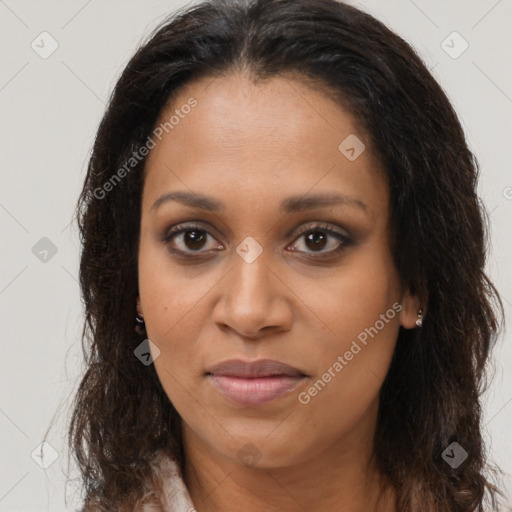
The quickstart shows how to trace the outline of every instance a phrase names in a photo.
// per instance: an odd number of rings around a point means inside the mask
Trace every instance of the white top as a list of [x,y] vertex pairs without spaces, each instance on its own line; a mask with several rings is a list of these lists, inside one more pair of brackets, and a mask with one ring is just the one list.
[[163,508],[152,505],[144,505],[141,512],[196,512],[189,493],[183,480],[180,475],[178,465],[171,458],[164,457],[155,469],[157,474],[162,482],[163,492],[160,497]]

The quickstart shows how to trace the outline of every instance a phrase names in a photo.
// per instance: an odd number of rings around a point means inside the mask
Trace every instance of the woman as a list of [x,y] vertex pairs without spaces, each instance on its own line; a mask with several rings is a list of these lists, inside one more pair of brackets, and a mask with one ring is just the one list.
[[371,16],[336,0],[212,0],[181,10],[161,25],[131,59],[118,82],[98,132],[77,210],[82,240],[80,279],[86,310],[85,337],[88,367],[79,389],[70,428],[70,442],[83,476],[86,499],[84,510],[247,511],[482,511],[487,503],[496,511],[499,488],[489,481],[480,426],[480,394],[485,387],[486,365],[504,312],[497,291],[484,272],[486,248],[485,211],[476,194],[478,166],[448,99],[410,46]]

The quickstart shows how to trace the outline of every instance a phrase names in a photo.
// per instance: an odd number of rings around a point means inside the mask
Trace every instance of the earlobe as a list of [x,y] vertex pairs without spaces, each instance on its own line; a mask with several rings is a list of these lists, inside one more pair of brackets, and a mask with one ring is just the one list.
[[145,322],[143,316],[141,305],[140,298],[141,297],[137,296],[137,305],[136,303],[137,314],[135,317],[135,330],[138,335],[145,335]]
[[417,296],[409,294],[411,293],[407,289],[402,299],[402,309],[400,315],[400,323],[404,328],[409,329],[417,328],[422,326],[422,322],[425,315],[425,310]]

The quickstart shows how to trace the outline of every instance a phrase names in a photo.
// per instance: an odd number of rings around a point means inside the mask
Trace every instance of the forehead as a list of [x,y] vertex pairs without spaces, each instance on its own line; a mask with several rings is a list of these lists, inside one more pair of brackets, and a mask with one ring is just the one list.
[[[260,201],[263,194],[269,200],[288,194],[304,194],[313,188],[328,191],[334,190],[353,195],[367,194],[369,202],[380,202],[386,207],[385,183],[377,170],[378,165],[365,138],[352,116],[322,92],[314,90],[304,82],[288,77],[275,77],[254,83],[247,75],[233,74],[220,77],[208,77],[186,84],[163,111],[156,128],[160,127],[160,140],[155,137],[156,147],[150,151],[146,165],[145,197],[177,189],[224,194],[225,203],[230,200]],[[359,156],[353,160],[345,151],[354,145]]]

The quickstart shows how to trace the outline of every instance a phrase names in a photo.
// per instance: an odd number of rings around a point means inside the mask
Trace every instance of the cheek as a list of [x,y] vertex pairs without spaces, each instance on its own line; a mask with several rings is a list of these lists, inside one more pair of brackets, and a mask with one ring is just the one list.
[[204,308],[201,308],[201,302],[216,282],[211,275],[196,276],[189,274],[193,272],[197,275],[197,269],[185,269],[172,263],[168,254],[164,251],[140,244],[141,248],[139,255],[139,289],[148,338],[158,347],[159,352],[154,364],[161,382],[170,399],[175,402],[183,386],[189,390],[191,375],[197,375],[201,359],[197,340],[201,339],[200,331],[206,321]]
[[[197,344],[201,337],[201,330],[207,321],[205,309],[201,307],[201,300],[208,291],[201,280],[192,283],[182,278],[168,276],[164,279],[147,281],[146,308],[145,319],[148,338],[157,345],[160,351],[160,355],[156,364],[164,365],[168,371],[178,375],[192,369],[200,360],[200,350]],[[141,297],[144,292],[141,288]]]
[[179,265],[173,261],[171,256],[163,245],[159,246],[144,239],[144,236],[141,240],[141,249],[139,255],[139,289],[148,335],[164,351],[176,338],[189,338],[200,325],[197,316],[201,314],[201,302],[208,293],[215,285],[218,279],[214,273],[201,271],[198,267]]
[[320,320],[322,335],[317,341],[323,350],[309,349],[317,371],[300,402],[312,416],[305,415],[306,423],[321,415],[330,418],[326,425],[349,425],[359,417],[376,397],[387,373],[393,354],[400,326],[399,317],[401,308],[397,274],[385,250],[369,246],[367,251],[358,253],[357,258],[341,268],[335,277],[318,284],[316,293],[309,292],[308,305]]
[[[313,288],[311,280],[295,281],[297,294],[305,299],[304,301],[319,320],[319,325],[324,335],[329,336],[328,344],[340,348],[376,323],[390,308],[391,323],[398,323],[398,315],[392,307],[400,298],[398,277],[390,256],[383,244],[371,243],[363,250],[352,253],[336,271],[316,281]],[[384,332],[382,337],[388,337]],[[393,333],[388,334],[393,338]]]
[[[394,309],[384,298],[380,300],[371,295],[372,305],[354,300],[346,302],[346,308],[343,313],[333,317],[329,326],[336,334],[329,333],[323,341],[321,354],[317,360],[318,373],[313,375],[309,383],[297,396],[301,435],[305,438],[313,440],[315,446],[311,447],[313,453],[330,445],[340,438],[362,425],[378,411],[378,396],[391,362],[399,329],[399,304],[395,303]],[[358,306],[365,306],[363,311],[358,310]],[[322,434],[318,435],[320,429]]]
[[205,320],[201,315],[201,309],[195,294],[181,294],[181,300],[175,300],[176,292],[176,281],[174,281],[173,292],[164,287],[155,304],[147,326],[148,337],[158,346],[160,352],[154,363],[160,381],[165,392],[174,406],[182,415],[185,410],[185,415],[200,416],[201,410],[195,411],[198,404],[197,399],[192,397],[198,384],[198,380],[204,366],[201,349],[197,340],[201,340],[201,330]]

